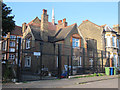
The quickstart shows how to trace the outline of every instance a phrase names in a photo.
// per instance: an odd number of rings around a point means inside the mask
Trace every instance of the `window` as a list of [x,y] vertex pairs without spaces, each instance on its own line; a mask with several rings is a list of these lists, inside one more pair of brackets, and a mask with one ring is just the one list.
[[16,38],[16,36],[11,35],[10,38],[11,40],[15,40]]
[[17,37],[17,44],[18,42],[18,38],[21,38],[21,44],[22,42],[22,38],[18,36]]
[[18,50],[18,45],[16,45],[16,49]]
[[81,57],[80,55],[79,62],[79,66],[83,65],[82,64],[81,61]]
[[119,39],[117,39],[117,46],[119,49]]
[[15,42],[10,42],[10,47],[15,47]]
[[3,51],[7,50],[6,49],[6,42],[3,42]]
[[30,49],[30,40],[28,40],[30,39],[26,40],[26,49]]
[[31,67],[31,57],[27,56],[25,59],[25,67]]
[[93,59],[91,58],[89,59],[90,67],[93,67]]
[[18,63],[18,59],[16,57],[15,61],[17,65]]
[[115,53],[113,56],[114,61],[113,59],[114,63],[114,67],[117,67],[117,59]]
[[111,43],[110,36],[107,36],[106,39],[106,46],[110,47],[111,45],[111,44],[110,41]]
[[56,67],[58,67],[58,57],[57,55]]
[[113,36],[112,39],[112,46],[116,47],[114,46],[116,46],[115,41],[116,43],[115,36]]
[[72,46],[75,47],[79,47],[80,46],[79,43],[80,43],[79,39],[73,38],[72,39]]
[[11,52],[15,52],[15,48],[10,48],[9,51]]
[[14,59],[15,57],[15,55],[14,54],[10,54],[9,57],[9,59]]

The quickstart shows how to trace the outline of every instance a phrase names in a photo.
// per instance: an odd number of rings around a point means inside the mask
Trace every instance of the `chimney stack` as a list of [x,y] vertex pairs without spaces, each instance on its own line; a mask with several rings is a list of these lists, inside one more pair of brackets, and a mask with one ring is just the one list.
[[41,16],[41,30],[47,30],[48,28],[48,19],[47,10],[43,9],[43,14]]
[[64,18],[63,21],[63,27],[66,27],[67,25],[66,18]]
[[26,23],[23,23],[22,26],[22,33],[24,33],[26,29]]
[[62,22],[62,20],[58,20],[58,24],[61,24]]

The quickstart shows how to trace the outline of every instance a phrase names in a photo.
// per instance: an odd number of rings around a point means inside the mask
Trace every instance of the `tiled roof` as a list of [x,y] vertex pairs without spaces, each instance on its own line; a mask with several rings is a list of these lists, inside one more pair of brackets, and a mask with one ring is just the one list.
[[36,18],[32,20],[32,21],[27,24],[27,27],[29,25],[40,26],[41,21],[37,16]]
[[75,26],[76,24],[77,26],[76,22],[75,24],[73,24],[69,26],[63,28],[58,31],[55,36],[55,40],[61,40],[66,38],[68,34],[72,31]]
[[114,32],[116,31],[109,26],[107,25],[104,26],[104,31],[114,31]]
[[84,20],[83,23],[88,22],[89,22],[95,25],[95,26],[102,27],[88,20]]
[[17,35],[20,36],[18,35],[22,36],[22,27],[20,26],[15,26],[15,29],[10,32],[11,35]]
[[40,27],[38,26],[29,25],[31,29],[31,31],[33,34],[36,40],[41,40],[40,29]]

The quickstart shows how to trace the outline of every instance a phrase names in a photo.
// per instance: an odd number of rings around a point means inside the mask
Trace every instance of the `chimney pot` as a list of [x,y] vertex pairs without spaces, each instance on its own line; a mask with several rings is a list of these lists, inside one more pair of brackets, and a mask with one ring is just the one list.
[[43,9],[43,14],[47,14],[47,10],[45,9]]
[[66,18],[65,19],[64,17],[63,22],[66,22]]
[[58,24],[62,23],[62,20],[58,20]]

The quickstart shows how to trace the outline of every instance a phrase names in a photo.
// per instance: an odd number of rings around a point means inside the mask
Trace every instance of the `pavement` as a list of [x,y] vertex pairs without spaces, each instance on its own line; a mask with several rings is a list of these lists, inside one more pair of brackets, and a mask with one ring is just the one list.
[[91,83],[99,81],[111,80],[118,79],[118,75],[108,76],[104,75],[106,76],[102,76],[88,77],[80,78],[76,78],[72,79],[74,78],[70,79],[63,79],[57,80],[59,79],[53,80],[44,80],[34,81],[26,82],[22,83],[24,82],[18,83],[6,83],[1,86],[4,88],[61,88],[68,87],[72,86],[72,88],[77,88],[74,86],[83,84],[87,83]]

